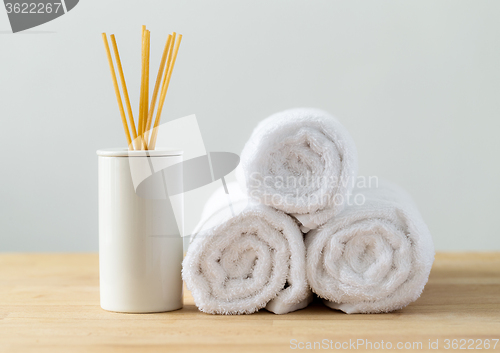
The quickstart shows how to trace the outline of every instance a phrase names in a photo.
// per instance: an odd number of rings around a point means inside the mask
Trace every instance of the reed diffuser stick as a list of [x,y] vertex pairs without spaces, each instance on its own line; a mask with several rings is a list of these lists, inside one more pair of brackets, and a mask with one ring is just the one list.
[[143,109],[144,109],[143,118],[143,125],[142,129],[143,135],[143,141],[144,139],[146,150],[147,148],[148,142],[146,138],[145,139],[146,133],[147,122],[149,103],[149,73],[150,51],[150,31],[146,29],[146,51],[145,74],[145,89],[144,96],[145,94]]
[[135,144],[134,148],[139,150],[140,146],[137,139],[137,132],[135,124],[131,105],[127,88],[122,66],[120,57],[116,41],[114,33],[110,36],[114,52],[117,65],[118,71],[120,78],[124,97],[128,113],[130,126],[132,131],[132,137]]
[[111,53],[107,39],[106,33],[102,33],[102,36],[106,51],[109,65],[112,77],[115,93],[117,100],[119,108],[123,126],[125,131],[127,142],[128,148],[133,151],[132,143],[128,127],[124,109],[120,93],[116,76],[112,59]]
[[142,127],[143,129],[144,109],[144,102],[145,80],[145,71],[146,49],[146,30],[145,26],[142,26],[142,35],[141,58],[141,82],[140,89],[139,110],[138,133],[141,144],[141,149],[145,148],[145,143],[143,137],[143,132]]
[[[154,127],[153,132],[150,143],[151,149],[155,148],[158,131],[158,127],[160,122],[161,117],[161,113],[168,88],[170,80],[176,60],[180,44],[183,36],[179,34],[178,39],[179,40],[175,43],[175,47],[173,57],[167,71],[167,75],[166,80],[162,88],[162,92],[159,105]],[[175,42],[175,31],[173,36]]]
[[154,112],[158,94],[162,79],[162,76],[165,69],[166,62],[171,41],[172,35],[169,34],[165,45],[158,72],[154,89],[148,114],[147,124],[146,125],[146,129],[145,140],[148,141]]
[[175,44],[176,36],[176,32],[172,32],[170,44],[168,51],[168,57],[164,74],[159,101],[157,113],[153,126],[152,136],[151,137],[149,143],[150,146],[155,146],[156,142],[157,135],[161,118],[161,113],[163,106],[164,97],[164,93],[167,81],[168,74],[169,68],[171,65],[173,54],[173,49]]

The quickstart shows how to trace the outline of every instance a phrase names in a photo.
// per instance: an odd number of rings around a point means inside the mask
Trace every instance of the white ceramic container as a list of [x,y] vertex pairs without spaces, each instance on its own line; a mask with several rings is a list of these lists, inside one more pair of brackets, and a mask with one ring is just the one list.
[[165,179],[182,183],[182,175],[171,175],[166,179],[162,173],[170,166],[182,162],[182,152],[170,150],[138,151],[129,151],[125,149],[108,149],[97,151],[98,157],[99,183],[99,258],[100,280],[100,302],[103,309],[117,312],[138,313],[161,312],[179,309],[183,307],[181,268],[183,256],[182,225],[182,194],[173,198],[167,196]]

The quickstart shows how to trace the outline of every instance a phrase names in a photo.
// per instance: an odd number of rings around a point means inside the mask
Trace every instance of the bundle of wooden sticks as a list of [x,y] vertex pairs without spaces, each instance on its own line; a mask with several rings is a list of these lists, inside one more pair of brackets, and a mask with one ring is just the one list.
[[[120,79],[124,98],[126,105],[132,133],[131,137],[114,67],[111,53],[106,34],[102,32],[102,36],[107,54],[116,96],[127,140],[129,150],[155,150],[156,141],[163,107],[180,44],[182,39],[182,34],[177,36],[175,32],[169,34],[167,39],[161,60],[151,100],[149,102],[149,74],[150,52],[150,31],[146,29],[146,26],[142,26],[142,58],[139,115],[137,129],[134,119],[121,62],[114,34],[110,36]],[[159,92],[160,94],[155,120],[153,124],[153,117]]]

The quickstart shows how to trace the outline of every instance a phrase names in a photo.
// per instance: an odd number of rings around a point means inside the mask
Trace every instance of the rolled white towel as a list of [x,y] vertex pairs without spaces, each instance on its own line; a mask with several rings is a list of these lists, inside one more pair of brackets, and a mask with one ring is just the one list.
[[[307,260],[307,274],[309,283],[313,291],[322,298],[326,299],[325,304],[332,308],[341,310],[347,313],[369,313],[388,312],[402,308],[419,298],[427,281],[434,259],[434,249],[430,232],[408,194],[397,186],[381,181],[378,187],[359,189],[353,191],[353,204],[336,217],[318,229],[309,232],[306,236]],[[364,195],[365,201],[363,205],[355,205],[354,202],[362,203],[363,197],[358,195]]]
[[281,314],[300,309],[308,305],[312,298],[305,274],[305,247],[302,234],[292,218],[281,212],[261,204],[248,204],[244,194],[238,190],[238,183],[228,184],[232,206],[228,207],[228,197],[222,188],[215,192],[206,204],[201,221],[192,240],[183,263],[183,277],[194,298],[196,306],[203,312],[218,314],[247,314],[252,313],[264,307],[277,314]]
[[344,207],[349,193],[353,187],[357,173],[357,153],[354,142],[345,128],[332,116],[321,110],[309,108],[298,108],[284,111],[273,115],[258,124],[244,148],[241,155],[241,165],[237,172],[238,180],[247,186],[249,195],[263,203],[293,215],[303,224],[303,231],[315,228],[340,212]]

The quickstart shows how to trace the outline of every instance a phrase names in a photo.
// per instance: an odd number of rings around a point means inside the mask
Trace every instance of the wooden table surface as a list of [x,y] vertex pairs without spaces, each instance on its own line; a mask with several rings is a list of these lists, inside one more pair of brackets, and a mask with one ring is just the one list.
[[[438,254],[428,284],[420,299],[402,310],[388,314],[364,315],[349,315],[329,309],[316,302],[303,310],[285,315],[274,315],[264,310],[253,315],[237,316],[220,316],[205,314],[198,311],[189,292],[185,292],[185,307],[175,312],[152,314],[122,314],[103,311],[99,306],[98,259],[97,254],[0,254],[0,352],[77,352],[90,350],[104,352],[124,351],[129,352],[169,351],[180,352],[259,352],[272,351],[281,352],[305,350],[307,342],[323,344],[323,349],[337,346],[339,351],[353,350],[353,341],[360,344],[357,350],[362,351],[369,347],[365,342],[370,341],[373,349],[377,343],[387,349],[388,341],[395,349],[400,342],[408,347],[420,348],[418,342],[422,344],[420,351],[428,351],[429,341],[438,343],[439,350],[444,351],[448,343],[468,348],[481,346],[484,351],[500,351],[500,342],[493,350],[494,339],[500,339],[500,253],[468,254]],[[490,350],[484,349],[488,339]]]

